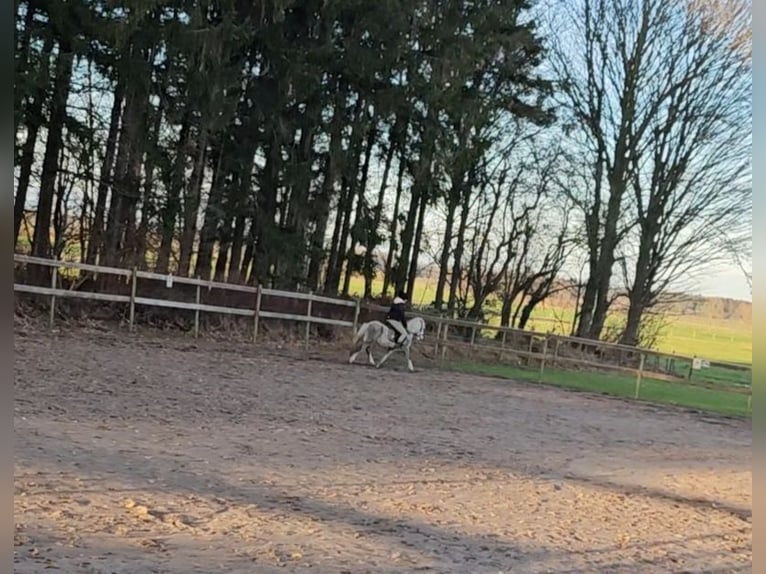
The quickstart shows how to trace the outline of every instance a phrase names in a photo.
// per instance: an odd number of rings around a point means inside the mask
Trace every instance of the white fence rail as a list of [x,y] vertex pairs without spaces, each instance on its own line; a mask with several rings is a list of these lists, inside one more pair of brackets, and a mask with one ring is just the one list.
[[[79,270],[99,274],[125,277],[131,284],[131,294],[125,295],[65,289],[57,285],[58,273],[51,273],[51,287],[14,283],[14,292],[50,296],[50,327],[55,323],[56,298],[72,298],[128,304],[130,329],[134,330],[136,306],[145,306],[195,311],[194,334],[198,337],[200,312],[248,317],[254,320],[253,341],[257,339],[260,319],[273,319],[306,323],[307,344],[310,324],[329,325],[356,329],[360,310],[360,300],[350,301],[307,293],[300,293],[184,277],[179,277],[138,270],[131,270],[73,262],[68,262],[14,254],[14,263]],[[165,299],[137,296],[137,279],[163,281],[169,289],[175,284],[196,286],[196,299],[194,303]],[[202,288],[253,294],[254,308],[234,307],[201,303]],[[261,304],[263,296],[268,296],[307,301],[306,315],[262,310]],[[312,315],[312,307],[315,302],[355,309],[354,322]]]

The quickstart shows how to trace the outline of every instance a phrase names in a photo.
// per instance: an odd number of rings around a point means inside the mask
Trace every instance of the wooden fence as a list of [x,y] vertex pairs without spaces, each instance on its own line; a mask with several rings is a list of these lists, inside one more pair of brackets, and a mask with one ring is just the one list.
[[[194,337],[200,336],[200,313],[206,313],[237,316],[252,320],[252,341],[257,341],[262,320],[272,319],[305,324],[305,345],[310,345],[311,325],[327,325],[356,331],[362,319],[381,318],[386,308],[356,299],[352,300],[302,293],[168,275],[134,269],[126,269],[47,259],[15,254],[14,263],[57,269],[50,276],[50,286],[14,283],[14,292],[50,297],[49,324],[54,326],[57,298],[73,298],[127,304],[130,330],[135,328],[137,307],[155,307],[194,311]],[[512,360],[538,371],[538,379],[542,380],[545,369],[561,367],[617,372],[635,376],[635,397],[639,398],[642,381],[645,377],[747,395],[750,404],[751,386],[723,384],[709,381],[692,381],[695,358],[633,347],[548,333],[529,331],[472,322],[421,313],[416,314],[426,320],[428,326],[425,347],[433,350],[433,359],[446,362],[449,352],[467,352],[470,358],[482,354],[500,363]],[[131,287],[127,293],[97,292],[65,288],[59,282],[59,269],[66,269],[119,278]],[[140,282],[162,282],[172,295],[176,286],[193,286],[194,302],[165,298],[141,296],[138,287]],[[202,303],[202,293],[214,289],[227,293],[227,300],[236,298],[239,306]],[[264,303],[266,299],[291,301],[296,311],[288,313],[269,309]],[[749,367],[723,363],[713,363],[719,367],[749,372]],[[317,306],[325,307],[321,313]]]

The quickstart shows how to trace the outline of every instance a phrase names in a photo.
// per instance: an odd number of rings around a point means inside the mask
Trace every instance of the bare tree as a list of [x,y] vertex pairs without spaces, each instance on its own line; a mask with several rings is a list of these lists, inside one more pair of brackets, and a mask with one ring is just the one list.
[[[705,90],[723,87],[727,79],[746,72],[749,63],[742,46],[742,34],[715,32],[725,23],[742,21],[741,16],[722,18],[722,12],[699,8],[703,2],[672,3],[659,0],[585,0],[580,3],[556,2],[551,24],[551,64],[559,80],[561,112],[572,149],[573,169],[568,193],[580,212],[585,233],[588,275],[583,292],[576,335],[597,338],[601,335],[609,308],[615,296],[614,265],[633,270],[630,292],[635,291],[634,320],[636,330],[642,313],[656,295],[695,266],[693,253],[732,223],[731,201],[711,201],[732,193],[741,199],[741,191],[747,187],[740,166],[734,168],[721,157],[736,152],[717,135],[725,127],[712,120],[731,111],[731,103],[741,112],[747,109],[740,77],[727,96],[705,97]],[[740,62],[733,68],[721,69],[723,53],[728,63]],[[716,110],[723,98],[727,109]],[[621,259],[620,252],[628,251],[629,259]],[[634,289],[635,284],[652,285]]]
[[473,319],[482,319],[486,302],[495,297],[502,301],[501,324],[505,326],[519,322],[523,328],[535,307],[552,293],[555,281],[569,252],[567,213],[571,207],[561,202],[562,196],[555,186],[555,172],[559,168],[560,149],[549,143],[519,137],[496,162],[471,210],[473,218],[469,223],[465,255],[461,267],[463,274],[460,283],[464,288],[461,297],[463,304],[470,302],[470,306],[461,313]]
[[667,17],[667,3],[660,0],[585,0],[581,3],[559,3],[559,14],[565,17],[566,26],[556,26],[551,53],[551,63],[558,78],[562,97],[561,102],[574,143],[579,144],[582,162],[588,166],[585,184],[571,191],[572,200],[583,213],[588,251],[588,278],[583,295],[577,332],[579,336],[598,338],[604,325],[608,309],[616,249],[629,230],[630,225],[621,225],[626,193],[631,179],[631,159],[648,126],[653,107],[641,97],[641,90],[660,63],[653,48],[661,39],[660,22]]
[[691,9],[676,13],[664,28],[667,54],[675,50],[685,56],[671,62],[653,80],[650,94],[659,104],[638,153],[632,159],[634,165],[631,185],[637,224],[634,240],[636,246],[631,273],[627,273],[629,309],[621,343],[638,344],[642,317],[670,287],[714,264],[730,259],[729,241],[747,227],[751,203],[751,111],[752,75],[749,61],[741,57],[740,47],[735,40],[741,34],[729,25],[742,19],[711,21],[711,15],[701,10]]

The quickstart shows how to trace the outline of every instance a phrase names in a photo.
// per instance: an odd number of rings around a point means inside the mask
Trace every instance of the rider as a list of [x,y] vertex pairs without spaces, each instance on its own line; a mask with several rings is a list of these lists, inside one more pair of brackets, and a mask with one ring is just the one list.
[[394,342],[399,345],[403,343],[409,335],[406,328],[406,323],[405,310],[408,300],[407,294],[403,291],[399,291],[394,299],[386,317],[386,321],[394,330],[399,335]]

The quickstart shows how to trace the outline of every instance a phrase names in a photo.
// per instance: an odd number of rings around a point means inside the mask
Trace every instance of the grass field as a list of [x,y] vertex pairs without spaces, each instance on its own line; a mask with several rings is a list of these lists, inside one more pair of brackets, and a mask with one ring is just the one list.
[[[750,365],[752,361],[752,329],[751,322],[716,320],[699,317],[670,317],[666,319],[655,350],[687,356],[695,356],[714,361],[722,361]],[[528,326],[530,330],[568,334],[573,320],[573,309],[537,308],[533,315]],[[417,280],[412,295],[413,305],[428,305],[434,300],[435,288],[435,281]],[[361,295],[364,290],[364,280],[360,277],[353,277],[350,284],[350,292],[354,295]],[[619,324],[620,316],[612,316],[607,322],[607,326]],[[381,292],[382,281],[375,281],[372,292]],[[499,319],[494,317],[488,322],[498,324]]]
[[[717,320],[701,317],[670,317],[665,320],[655,350],[681,355],[701,357],[708,360],[750,365],[752,361],[752,330],[750,322]],[[644,401],[681,406],[731,416],[748,416],[752,413],[749,397],[739,393],[644,378],[641,383],[639,399]],[[540,382],[570,389],[605,394],[632,399],[635,395],[636,378],[632,375],[601,372],[547,369]],[[452,362],[445,366],[462,372],[538,382],[540,372],[505,365],[470,362]],[[752,386],[752,371],[733,369],[711,364],[711,368],[692,371],[691,382],[705,382],[742,388]],[[537,331],[569,334],[573,319],[573,310],[547,307],[536,309],[527,328]],[[415,305],[427,305],[434,300],[434,282],[417,281],[411,298]],[[673,370],[680,376],[687,376],[691,366],[688,361],[675,360]],[[351,292],[357,294],[364,292],[361,278],[351,283]],[[620,316],[611,316],[606,325],[619,325]],[[494,324],[500,323],[498,317],[491,317],[489,323]],[[377,282],[374,289],[380,290],[381,286]]]
[[[745,395],[644,378],[641,382],[639,400],[681,406],[732,416],[749,416],[751,411],[747,395]],[[546,369],[543,376],[542,383],[570,389],[598,393],[627,398],[634,398],[636,378],[630,375],[592,372],[581,372],[552,369]],[[470,362],[458,362],[448,364],[448,368],[467,373],[484,375],[517,380],[538,381],[539,371],[500,365],[483,364]]]

